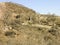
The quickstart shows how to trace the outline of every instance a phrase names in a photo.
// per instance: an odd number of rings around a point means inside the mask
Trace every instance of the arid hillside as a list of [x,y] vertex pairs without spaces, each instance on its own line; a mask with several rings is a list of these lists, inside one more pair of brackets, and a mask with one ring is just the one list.
[[3,2],[1,3],[0,4],[0,45],[60,45],[60,17],[55,15],[56,14],[39,14],[33,10],[26,7],[20,4],[18,4],[10,2]]

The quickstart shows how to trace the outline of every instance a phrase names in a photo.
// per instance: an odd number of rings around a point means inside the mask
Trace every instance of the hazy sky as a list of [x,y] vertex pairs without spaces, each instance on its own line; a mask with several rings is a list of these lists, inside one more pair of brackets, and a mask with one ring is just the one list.
[[34,10],[37,12],[42,13],[54,13],[60,15],[60,0],[0,0],[0,2],[4,2],[9,1],[7,2],[11,1],[9,2],[15,2],[21,4]]

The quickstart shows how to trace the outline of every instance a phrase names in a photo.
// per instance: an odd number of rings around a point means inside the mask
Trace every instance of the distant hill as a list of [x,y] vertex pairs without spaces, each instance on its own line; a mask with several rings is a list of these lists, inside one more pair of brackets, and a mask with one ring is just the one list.
[[39,14],[32,9],[30,9],[20,4],[18,4],[10,2],[1,2],[0,5],[0,45],[60,45],[60,17],[55,15],[56,14]]

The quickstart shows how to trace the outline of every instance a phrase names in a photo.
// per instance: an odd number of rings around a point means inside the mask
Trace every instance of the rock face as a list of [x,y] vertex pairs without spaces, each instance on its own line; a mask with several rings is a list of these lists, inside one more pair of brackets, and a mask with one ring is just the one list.
[[2,2],[4,3],[0,3],[0,45],[60,45],[60,20],[59,22],[60,17],[58,16],[51,15],[47,14],[48,15],[39,14],[34,11],[33,10],[26,7],[22,5],[14,3],[8,2]]

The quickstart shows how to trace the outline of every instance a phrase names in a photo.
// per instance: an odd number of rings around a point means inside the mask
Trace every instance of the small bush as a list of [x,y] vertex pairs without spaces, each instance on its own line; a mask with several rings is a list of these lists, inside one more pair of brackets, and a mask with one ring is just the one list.
[[13,36],[17,34],[15,32],[11,32],[7,31],[9,32],[5,32],[5,36]]

